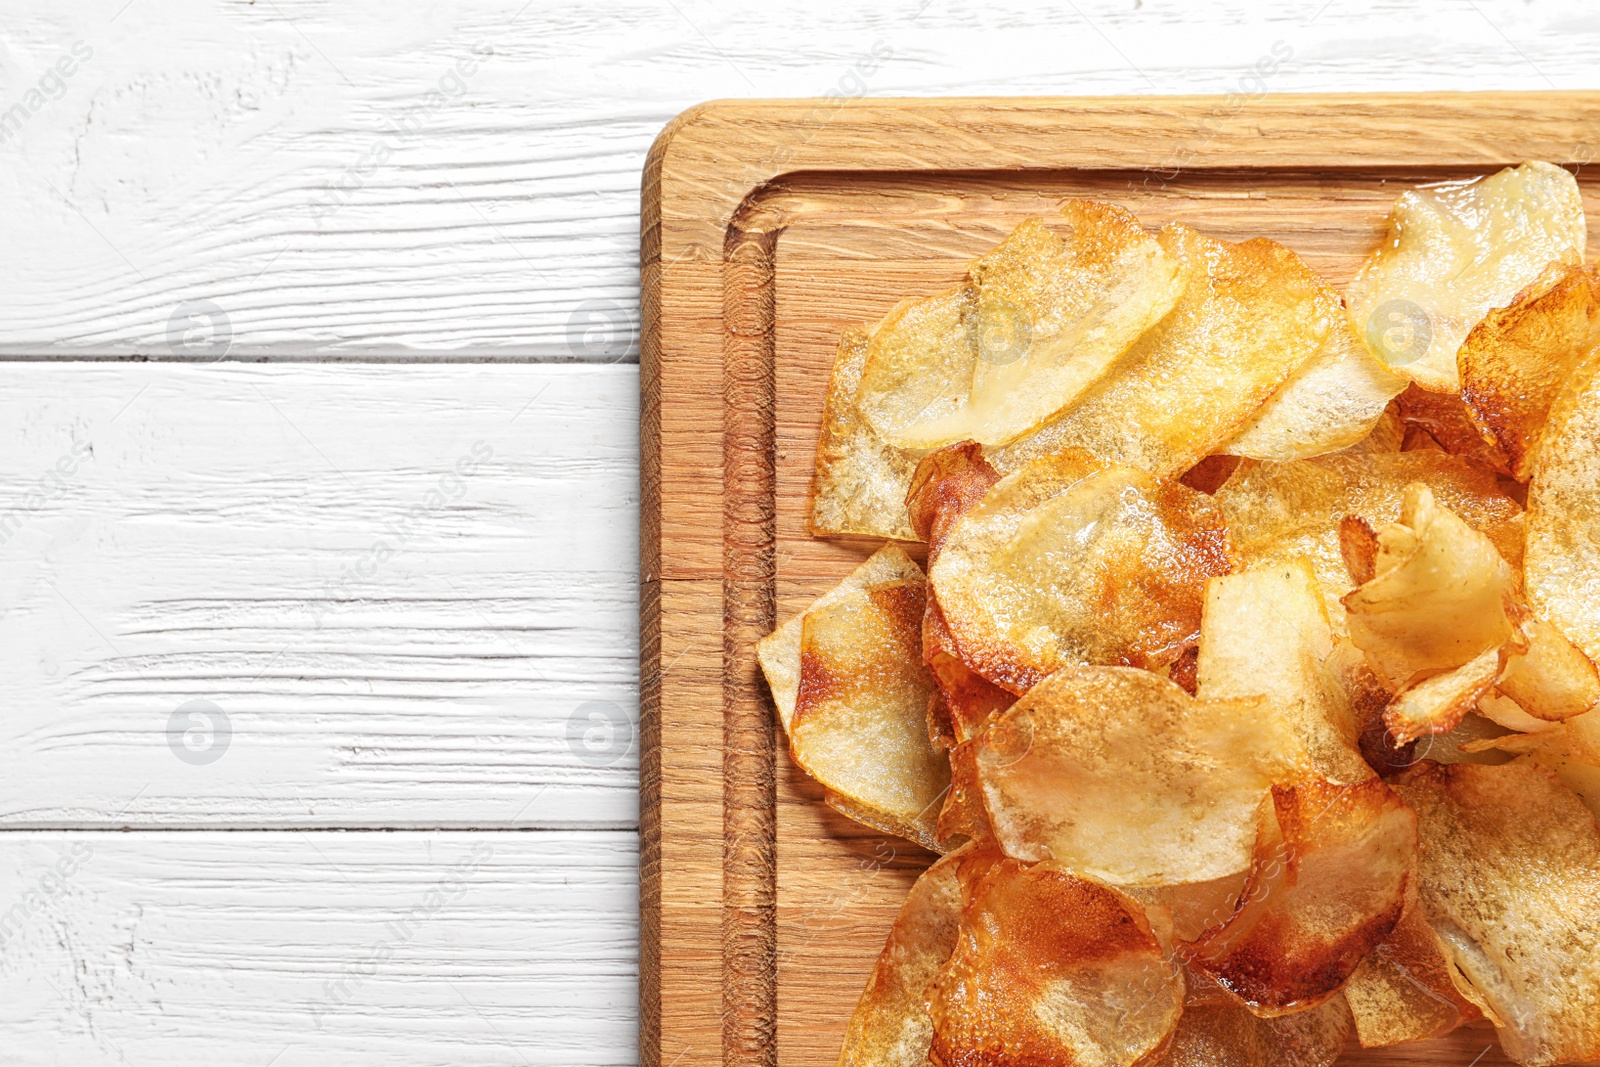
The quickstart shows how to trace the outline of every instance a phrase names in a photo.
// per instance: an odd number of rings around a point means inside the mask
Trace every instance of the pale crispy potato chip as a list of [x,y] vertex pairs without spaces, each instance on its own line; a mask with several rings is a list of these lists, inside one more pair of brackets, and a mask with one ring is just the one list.
[[849,327],[841,336],[825,403],[817,450],[809,526],[814,535],[863,535],[906,540],[914,539],[904,503],[905,493],[923,451],[897,448],[883,439],[863,418],[857,405],[862,371],[867,359],[868,333]]
[[893,447],[928,450],[969,438],[993,447],[1025,434],[1078,397],[1177,302],[1185,284],[1177,260],[1125,210],[1105,203],[1072,200],[1061,211],[1072,232],[1062,240],[1037,219],[1024,221],[1001,245],[971,265],[968,284],[955,292],[898,307],[873,331],[858,404],[868,423]]
[[806,612],[802,626],[800,681],[789,733],[794,761],[834,794],[829,800],[839,811],[879,828],[902,834],[933,849],[938,808],[949,783],[948,758],[928,740],[927,707],[936,690],[921,657],[921,623],[924,611],[924,583],[904,581],[870,587]]
[[[800,681],[802,625],[805,611],[788,620],[757,644],[757,657],[770,689],[784,730],[789,732]],[[841,598],[873,586],[899,581],[922,581],[922,569],[898,546],[885,545],[874,553],[841,582],[810,605],[806,612],[830,604]]]
[[1449,733],[1478,706],[1480,700],[1493,689],[1502,661],[1501,648],[1491,647],[1459,667],[1428,677],[1402,691],[1384,712],[1384,722],[1395,744],[1403,744],[1427,735]]
[[934,1033],[926,1005],[955,947],[961,911],[961,894],[956,872],[960,856],[946,856],[924,871],[910,890],[847,1027],[838,1067],[925,1067]]
[[1532,734],[1517,733],[1501,736],[1474,739],[1463,746],[1478,757],[1499,756],[1503,762],[1507,755],[1525,755],[1550,770],[1600,818],[1600,711],[1592,711]]
[[930,568],[934,594],[963,661],[982,676],[1019,695],[1055,669],[1070,663],[1123,663],[1155,669],[1167,668],[1197,635],[1205,579],[1232,569],[1221,512],[1203,495],[1128,467],[1107,466],[1077,450],[1041,458],[1002,480],[954,525]]
[[1508,456],[1512,474],[1527,481],[1550,409],[1565,384],[1600,344],[1600,272],[1567,263],[1554,264],[1517,296],[1509,307],[1493,310],[1470,333],[1457,356],[1464,402],[1480,424]]
[[934,1027],[931,1062],[942,1067],[998,1067],[1020,1064],[1054,1064],[1110,1067],[1148,1063],[1164,1049],[1179,1021],[1185,995],[1181,970],[1168,960],[1138,905],[1115,891],[1047,863],[1026,867],[1013,860],[975,853],[960,863],[963,908],[956,948],[929,1005]]
[[1291,786],[1273,786],[1271,806],[1264,806],[1248,881],[1233,915],[1181,950],[1191,966],[1210,975],[1257,1014],[1270,1017],[1303,1010],[1333,998],[1369,952],[1388,937],[1401,916],[1417,841],[1415,816],[1384,783],[1375,779],[1346,787],[1309,778]]
[[1466,1022],[1481,1018],[1481,1012],[1457,991],[1436,935],[1422,914],[1419,890],[1414,878],[1408,886],[1404,911],[1392,932],[1361,963],[1343,989],[1351,1011],[1358,1040],[1363,1048],[1385,1047],[1439,1036]]
[[1319,349],[1235,435],[1222,450],[1226,454],[1280,462],[1312,457],[1357,445],[1377,426],[1392,399],[1406,387],[1406,379],[1391,373],[1340,315]]
[[1432,491],[1420,482],[1406,488],[1399,520],[1380,529],[1374,577],[1342,598],[1352,639],[1388,684],[1403,688],[1420,672],[1454,669],[1511,639],[1513,630],[1505,609],[1506,598],[1515,591],[1516,576],[1488,538],[1434,499]]
[[1545,723],[1557,722],[1586,713],[1600,702],[1600,676],[1592,662],[1555,627],[1535,617],[1520,605],[1512,605],[1521,642],[1510,651],[1497,682],[1500,692],[1533,719]]
[[1527,595],[1536,615],[1555,626],[1593,661],[1600,660],[1600,595],[1596,591],[1596,575],[1600,575],[1600,537],[1595,536],[1596,523],[1600,521],[1600,373],[1600,358],[1577,371],[1551,410],[1533,466],[1528,496],[1528,516],[1524,572]]
[[1259,809],[1272,783],[1306,773],[1310,760],[1292,729],[1260,699],[1219,701],[1195,700],[1174,683],[1148,671],[1119,667],[1065,667],[1046,679],[994,721],[978,740],[977,768],[995,837],[1007,854],[1025,860],[1047,859],[1106,882],[1126,885],[1201,882],[1226,877],[1249,866]]
[[1600,831],[1591,812],[1547,770],[1526,760],[1499,766],[1424,764],[1397,781],[1394,787],[1420,818],[1419,874],[1423,909],[1466,993],[1494,1023],[1506,1053],[1519,1063],[1540,1065],[1574,1063],[1600,1058],[1600,869]]
[[1158,239],[1183,265],[1186,289],[1174,310],[1141,338],[1113,370],[1064,411],[1026,437],[990,453],[991,462],[1005,474],[1038,456],[1070,447],[1083,447],[1104,459],[1175,478],[1233,438],[1244,425],[1321,346],[1339,313],[1338,298],[1294,252],[1263,237],[1235,245],[1215,240],[1175,222],[1163,229]]
[[1367,436],[1339,451],[1344,455],[1378,453],[1396,453],[1402,450],[1406,427],[1395,402],[1391,401],[1376,421]]
[[1552,262],[1581,263],[1587,235],[1581,195],[1572,174],[1547,162],[1529,162],[1484,178],[1419,187],[1401,195],[1394,206],[1387,237],[1359,271],[1347,290],[1351,322],[1395,372],[1437,391],[1458,391],[1457,351],[1474,326],[1493,308],[1505,306]]
[[1488,693],[1479,699],[1476,709],[1476,713],[1509,730],[1520,732],[1537,732],[1554,728],[1556,723],[1543,721],[1528,714],[1515,701],[1496,690]]
[[1207,699],[1264,697],[1274,713],[1284,716],[1304,744],[1318,773],[1334,782],[1351,783],[1374,777],[1358,750],[1359,733],[1322,670],[1333,644],[1323,597],[1310,561],[1301,556],[1286,563],[1268,563],[1242,573],[1213,578],[1207,583],[1198,659],[1198,694]]
[[1459,394],[1455,391],[1433,392],[1413,383],[1395,399],[1406,431],[1422,430],[1427,436],[1413,443],[1413,447],[1434,447],[1503,474],[1511,474],[1510,457],[1493,437],[1481,429]]
[[1272,561],[1285,562],[1303,554],[1311,560],[1329,603],[1330,622],[1337,637],[1348,633],[1340,598],[1354,587],[1341,556],[1339,526],[1345,515],[1357,515],[1376,528],[1398,519],[1406,486],[1417,481],[1429,486],[1438,501],[1488,537],[1513,566],[1521,562],[1521,508],[1502,492],[1493,473],[1437,451],[1399,453],[1339,453],[1291,463],[1245,463],[1214,496],[1225,513],[1232,544],[1247,566]]

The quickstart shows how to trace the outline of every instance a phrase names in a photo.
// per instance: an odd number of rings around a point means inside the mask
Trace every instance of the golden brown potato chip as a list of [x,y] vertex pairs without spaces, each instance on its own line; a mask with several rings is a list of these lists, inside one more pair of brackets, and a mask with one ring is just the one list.
[[1352,1026],[1350,1012],[1342,997],[1335,996],[1317,1008],[1267,1020],[1246,1010],[1203,975],[1187,971],[1185,976],[1189,989],[1182,1017],[1167,1052],[1150,1067],[1330,1067],[1346,1045]]
[[1160,885],[1123,885],[1118,889],[1142,905],[1154,931],[1165,947],[1171,949],[1175,941],[1193,941],[1206,931],[1231,916],[1248,879],[1248,869],[1211,881]]
[[1436,452],[1410,453],[1341,453],[1290,463],[1244,464],[1213,498],[1226,514],[1231,543],[1248,566],[1270,561],[1286,562],[1301,554],[1310,558],[1329,602],[1330,622],[1337,637],[1348,632],[1339,599],[1353,588],[1340,552],[1339,526],[1345,515],[1357,515],[1376,528],[1398,519],[1406,485],[1418,481],[1432,489],[1436,500],[1488,537],[1513,566],[1521,562],[1521,508],[1501,491],[1493,474],[1457,458]]
[[1249,879],[1232,916],[1181,950],[1191,966],[1210,975],[1258,1014],[1271,1017],[1311,1008],[1334,996],[1368,953],[1388,937],[1401,916],[1417,841],[1415,816],[1382,781],[1373,780],[1346,787],[1309,779],[1292,786],[1273,786],[1271,806],[1263,811]]
[[968,741],[956,745],[950,752],[951,784],[937,819],[936,835],[941,848],[948,851],[966,841],[977,847],[993,847],[993,836],[983,804],[981,785],[977,776],[975,742]]
[[955,947],[961,910],[961,893],[956,871],[960,856],[946,856],[924,871],[910,890],[847,1027],[838,1067],[925,1067],[934,1030],[926,1004]]
[[1319,349],[1246,424],[1222,450],[1227,454],[1280,462],[1313,457],[1355,445],[1370,434],[1386,411],[1391,400],[1406,387],[1406,379],[1390,373],[1340,315]]
[[1068,238],[1057,237],[1038,219],[1025,220],[1001,245],[971,265],[968,284],[952,293],[899,306],[873,330],[858,404],[868,423],[895,448],[928,450],[969,438],[993,447],[1021,436],[1073,401],[1176,303],[1184,285],[1177,260],[1125,210],[1103,202],[1071,201],[1061,211],[1072,230]]
[[1593,534],[1600,517],[1600,376],[1598,359],[1575,374],[1552,408],[1535,458],[1528,496],[1528,516],[1524,572],[1527,595],[1536,615],[1557,628],[1593,661],[1600,660],[1600,597],[1594,593],[1594,576],[1600,573],[1600,539]]
[[1359,734],[1321,667],[1332,650],[1332,637],[1321,591],[1309,560],[1299,557],[1287,563],[1268,563],[1238,574],[1212,578],[1207,584],[1198,660],[1198,694],[1206,699],[1265,698],[1274,713],[1284,716],[1304,744],[1318,773],[1334,782],[1351,783],[1374,777],[1358,749]]
[[1529,717],[1542,723],[1557,722],[1583,714],[1600,703],[1600,676],[1593,663],[1555,627],[1535,617],[1519,604],[1511,606],[1520,637],[1517,648],[1510,650],[1497,683],[1500,692],[1515,703]]
[[931,1062],[944,1067],[997,1067],[1024,1064],[1093,1065],[1097,1067],[1143,1064],[1163,1049],[1179,1021],[1185,993],[1181,970],[1168,960],[1137,904],[1114,891],[1046,863],[1027,867],[1013,860],[977,853],[962,860],[959,869],[964,902],[956,948],[929,1005],[934,1027]]
[[1232,569],[1221,515],[1206,496],[1175,484],[1161,482],[1134,468],[1107,466],[1077,450],[1041,458],[1004,479],[957,521],[930,567],[935,596],[963,660],[973,671],[1020,695],[1051,671],[1070,663],[1124,663],[1158,670],[1167,667],[1197,635],[1205,579]]
[[1359,586],[1371,580],[1376,574],[1376,563],[1379,547],[1377,534],[1365,520],[1356,515],[1348,515],[1340,520],[1339,533],[1340,548],[1347,572],[1352,582]]
[[791,751],[796,762],[842,801],[834,807],[875,827],[899,833],[933,849],[938,808],[949,783],[948,759],[928,740],[926,710],[936,690],[921,658],[921,624],[924,607],[924,583],[909,580],[870,587],[806,612],[802,626],[800,681],[790,731]]
[[1458,392],[1432,392],[1412,382],[1396,399],[1397,408],[1408,431],[1419,428],[1427,434],[1425,447],[1436,447],[1500,473],[1509,474],[1511,470],[1509,457],[1496,441],[1478,425]]
[[1547,162],[1530,162],[1483,178],[1418,187],[1401,195],[1394,206],[1387,237],[1359,271],[1347,290],[1351,321],[1377,355],[1396,372],[1436,391],[1458,391],[1457,351],[1474,326],[1493,308],[1505,306],[1552,262],[1581,263],[1587,236],[1581,195],[1572,174]]
[[825,403],[816,457],[809,528],[816,535],[862,535],[914,540],[904,501],[907,486],[923,451],[900,449],[886,442],[863,418],[857,406],[861,375],[867,359],[868,333],[849,327],[841,336]]
[[1025,860],[1049,860],[1112,884],[1165,884],[1208,881],[1233,874],[1249,866],[1259,807],[1272,783],[1306,773],[1309,759],[1292,729],[1260,700],[1199,701],[1159,674],[1123,667],[1063,667],[996,719],[976,743],[978,773],[995,836],[1007,854]]
[[1434,499],[1432,491],[1419,482],[1406,488],[1399,521],[1381,528],[1373,578],[1342,598],[1351,638],[1390,685],[1404,687],[1420,672],[1453,669],[1512,638],[1512,627],[1505,610],[1506,598],[1515,591],[1515,574],[1488,538]]
[[1505,1053],[1521,1064],[1579,1063],[1600,1057],[1600,869],[1600,832],[1590,811],[1547,770],[1526,760],[1493,767],[1464,763],[1448,766],[1426,763],[1396,781],[1395,788],[1417,814],[1420,828],[1419,873],[1423,908],[1467,994],[1495,1024]]
[[1159,242],[1183,264],[1185,293],[1170,314],[1142,337],[1114,369],[1057,416],[1026,437],[991,452],[990,461],[1005,474],[1038,456],[1070,447],[1082,447],[1109,461],[1137,467],[1161,477],[1175,478],[1233,438],[1244,425],[1321,346],[1339,313],[1338,298],[1293,251],[1262,237],[1236,245],[1214,240],[1175,222],[1162,230]]
[[[768,683],[784,730],[789,733],[800,678],[802,625],[805,611],[787,621],[757,644],[758,659]],[[830,604],[841,598],[873,586],[899,581],[923,581],[923,573],[920,567],[898,546],[884,545],[841,582],[809,606],[806,612]]]
[[1502,661],[1501,648],[1489,648],[1460,667],[1427,678],[1402,691],[1384,712],[1384,722],[1395,744],[1405,744],[1426,735],[1450,733],[1470,713],[1476,709],[1481,699],[1493,689]]
[[1511,473],[1526,481],[1552,405],[1571,376],[1581,368],[1600,343],[1600,272],[1568,263],[1553,264],[1506,307],[1491,311],[1471,332],[1457,355],[1464,402],[1481,425],[1509,457]]
[[1481,1013],[1457,991],[1436,936],[1422,914],[1418,887],[1412,878],[1400,920],[1387,938],[1361,963],[1343,989],[1360,1043],[1364,1048],[1384,1047],[1441,1036],[1463,1023],[1481,1018]]

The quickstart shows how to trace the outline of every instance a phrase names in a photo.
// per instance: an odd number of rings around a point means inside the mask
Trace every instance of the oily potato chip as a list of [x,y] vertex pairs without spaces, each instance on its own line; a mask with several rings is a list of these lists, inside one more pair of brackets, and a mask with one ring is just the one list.
[[1423,909],[1468,995],[1495,1025],[1504,1051],[1518,1063],[1539,1065],[1577,1063],[1600,1058],[1600,858],[1600,831],[1590,811],[1547,770],[1527,760],[1498,766],[1424,764],[1396,781],[1394,788],[1418,815],[1420,838],[1418,869]]
[[930,567],[935,597],[964,663],[994,683],[1019,695],[1060,666],[1075,663],[1122,663],[1155,669],[1167,668],[1197,635],[1205,579],[1232,569],[1222,515],[1204,495],[1128,467],[1106,466],[1082,451],[1043,456],[999,482],[953,526]]
[[963,906],[956,948],[929,1005],[934,1027],[931,1062],[942,1067],[983,1067],[1022,1064],[1054,1064],[1108,1067],[1149,1063],[1164,1048],[1179,1021],[1185,993],[1181,970],[1168,960],[1137,903],[1112,890],[1049,864],[1023,865],[1014,860],[980,853],[963,858],[959,867]]
[[1061,211],[1072,232],[1064,239],[1036,219],[1025,220],[1003,243],[971,265],[968,283],[956,291],[896,308],[872,333],[858,401],[866,422],[896,448],[929,450],[968,438],[993,447],[1020,437],[1072,402],[1176,303],[1184,285],[1177,260],[1124,209],[1105,203],[1072,200]]
[[1457,391],[1430,391],[1412,382],[1396,399],[1397,410],[1408,433],[1422,432],[1425,436],[1413,439],[1412,447],[1435,447],[1499,473],[1511,474],[1510,458],[1493,436],[1482,429]]
[[1551,410],[1533,466],[1528,495],[1528,513],[1524,577],[1528,599],[1536,615],[1555,626],[1593,661],[1600,660],[1600,597],[1596,591],[1596,575],[1600,575],[1600,539],[1593,533],[1600,520],[1600,373],[1599,358],[1575,373]]
[[[757,644],[757,657],[772,694],[784,731],[789,732],[800,681],[802,624],[806,611],[787,621]],[[873,586],[899,581],[922,581],[923,572],[916,562],[897,546],[885,544],[843,580],[808,607],[806,612],[830,604],[841,598]]]
[[947,856],[934,863],[919,877],[903,903],[880,956],[848,1024],[838,1061],[839,1067],[925,1067],[934,1030],[926,1005],[955,947],[961,909],[961,895],[957,874],[958,856]]
[[1347,290],[1351,322],[1372,348],[1397,373],[1436,391],[1458,391],[1457,351],[1475,325],[1493,308],[1505,306],[1552,262],[1581,263],[1587,235],[1581,196],[1572,174],[1547,162],[1529,162],[1484,178],[1446,182],[1409,190],[1396,200],[1386,239],[1362,266]]
[[1376,779],[1344,787],[1310,778],[1291,786],[1273,786],[1271,804],[1263,809],[1250,875],[1232,916],[1180,949],[1191,966],[1209,975],[1257,1014],[1269,1017],[1307,1010],[1335,996],[1366,955],[1390,935],[1402,912],[1417,842],[1416,817],[1384,783]]
[[1461,666],[1426,678],[1402,691],[1385,710],[1383,721],[1394,744],[1402,745],[1427,735],[1446,734],[1455,729],[1493,688],[1502,665],[1502,653],[1500,647],[1490,647]]
[[1309,760],[1292,728],[1260,699],[1215,701],[1192,698],[1171,680],[1131,667],[1062,667],[997,718],[977,740],[977,768],[995,837],[1007,854],[1026,861],[1048,859],[1094,878],[1120,885],[1204,882],[1233,874],[1249,866],[1259,807],[1273,783],[1305,773]]
[[1481,1018],[1481,1013],[1456,988],[1436,935],[1423,915],[1418,887],[1414,878],[1408,886],[1405,907],[1395,928],[1361,963],[1343,989],[1351,1011],[1358,1040],[1363,1048],[1385,1047],[1439,1036],[1466,1022]]
[[921,657],[921,623],[924,611],[924,584],[917,580],[876,585],[807,611],[802,626],[800,681],[789,733],[794,761],[831,792],[829,802],[843,813],[875,827],[899,833],[933,849],[938,808],[949,783],[948,758],[929,741],[926,709],[936,690]]
[[1286,563],[1268,563],[1241,573],[1213,578],[1207,583],[1198,659],[1198,695],[1208,699],[1265,697],[1274,712],[1286,718],[1306,748],[1318,773],[1335,782],[1350,783],[1372,778],[1374,772],[1361,758],[1358,745],[1359,733],[1322,668],[1334,645],[1323,597],[1310,561],[1301,556]]
[[1170,950],[1176,941],[1192,941],[1233,914],[1237,902],[1248,880],[1248,869],[1207,881],[1157,885],[1122,885],[1118,889],[1142,905],[1154,931],[1164,946]]
[[1493,310],[1471,331],[1457,356],[1463,399],[1480,426],[1493,438],[1508,457],[1511,472],[1520,480],[1528,480],[1550,410],[1563,387],[1600,345],[1600,272],[1568,263],[1556,263],[1515,297],[1510,306]]
[[936,836],[941,850],[950,851],[965,842],[977,847],[993,848],[993,836],[983,804],[981,785],[977,776],[976,744],[970,740],[956,745],[949,753],[951,783],[936,821]]
[[1331,1067],[1347,1043],[1352,1026],[1350,1012],[1342,997],[1336,996],[1316,1008],[1276,1018],[1259,1018],[1220,991],[1195,996],[1193,985],[1208,981],[1204,976],[1189,974],[1190,993],[1177,1029],[1165,1054],[1151,1067]]
[[1358,444],[1377,426],[1392,399],[1406,387],[1406,379],[1391,373],[1350,327],[1345,317],[1339,315],[1319,349],[1237,433],[1222,450],[1226,454],[1279,462],[1314,457]]
[[1083,448],[1108,461],[1134,466],[1159,476],[1175,478],[1229,441],[1322,345],[1339,313],[1338,298],[1294,252],[1263,237],[1235,245],[1210,238],[1175,222],[1162,230],[1158,240],[1183,265],[1184,293],[1169,315],[1145,334],[1110,373],[1085,392],[1079,400],[1023,439],[991,451],[990,461],[1005,474],[1041,455],[1073,447]]
[[1375,528],[1397,520],[1407,485],[1417,481],[1430,487],[1437,501],[1491,539],[1503,557],[1515,565],[1521,561],[1522,529],[1520,507],[1502,492],[1493,474],[1456,457],[1437,452],[1345,452],[1289,463],[1245,463],[1213,497],[1225,514],[1231,542],[1246,566],[1272,561],[1285,562],[1302,555],[1311,560],[1328,601],[1330,622],[1337,637],[1348,633],[1340,598],[1354,587],[1341,555],[1339,527],[1346,515],[1357,515]]
[[1405,488],[1399,520],[1380,529],[1374,577],[1343,597],[1350,636],[1388,683],[1399,688],[1407,685],[1419,671],[1452,670],[1512,638],[1512,627],[1505,610],[1506,599],[1515,592],[1516,576],[1489,539],[1436,500],[1431,489],[1419,482]]

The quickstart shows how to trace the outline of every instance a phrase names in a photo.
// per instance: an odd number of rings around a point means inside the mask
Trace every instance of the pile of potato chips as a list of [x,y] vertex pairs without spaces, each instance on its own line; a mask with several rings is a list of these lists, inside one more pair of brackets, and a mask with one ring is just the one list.
[[1026,220],[951,292],[900,304],[872,329],[847,331],[838,350],[818,451],[813,531],[926,543],[926,567],[890,543],[758,649],[793,755],[841,813],[944,854],[914,885],[849,1025],[839,1063],[867,1067],[1033,1064],[1323,1067],[1353,1039],[1368,1048],[1423,1040],[1484,1018],[1515,1062],[1539,1066],[1600,1060],[1600,524],[1600,273],[1583,267],[1586,228],[1577,184],[1565,170],[1536,161],[1485,178],[1408,190],[1396,202],[1389,235],[1340,297],[1290,249],[1264,238],[1231,245],[1175,223],[1153,235],[1113,204],[1069,202],[1061,220]]

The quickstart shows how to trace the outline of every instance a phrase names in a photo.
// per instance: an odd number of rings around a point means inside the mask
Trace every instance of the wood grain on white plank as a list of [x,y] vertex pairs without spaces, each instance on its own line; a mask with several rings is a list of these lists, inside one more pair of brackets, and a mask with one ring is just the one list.
[[[71,4],[0,1],[0,112],[28,99],[79,41],[93,56],[35,98],[39,105],[0,147],[0,354],[174,356],[167,329],[179,306],[210,300],[224,313],[237,357],[476,358],[612,361],[635,353],[639,171],[651,139],[672,114],[704,99],[728,96],[1170,93],[1274,93],[1295,91],[1592,87],[1600,24],[1589,0],[1486,0],[1442,6],[1397,0],[1191,3],[1186,0],[1087,0],[1074,4],[916,0],[865,6],[845,0],[750,8],[720,0],[621,0],[570,6],[523,0],[471,0],[425,5],[315,0],[92,0]],[[1255,65],[1267,56],[1281,59],[1263,79]],[[203,350],[210,319],[192,336]]]
[[233,1067],[536,1065],[546,1067],[628,1064],[634,1061],[637,947],[636,838],[632,833],[566,832],[282,832],[15,832],[0,834],[0,1057],[8,1067],[105,1063]]
[[[6,364],[0,403],[0,621],[6,712],[0,723],[0,825],[636,826],[637,722],[637,369],[512,365],[28,363]],[[231,722],[232,738],[214,763],[186,763],[168,744],[172,712],[193,699],[213,702]],[[569,720],[591,701],[618,717],[607,748],[604,719],[569,737]]]

